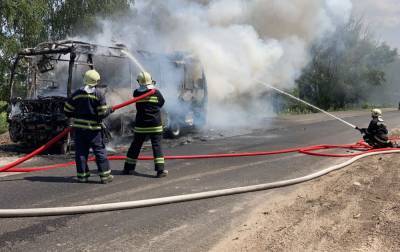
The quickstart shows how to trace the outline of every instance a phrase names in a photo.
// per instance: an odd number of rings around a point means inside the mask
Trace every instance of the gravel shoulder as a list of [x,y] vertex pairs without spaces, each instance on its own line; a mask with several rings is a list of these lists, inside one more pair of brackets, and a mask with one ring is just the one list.
[[309,182],[297,186],[287,194],[272,198],[267,198],[256,208],[245,222],[231,230],[223,240],[214,247],[211,251],[400,251],[400,173],[398,168],[400,164],[400,154],[391,154],[371,157],[359,161],[343,169]]

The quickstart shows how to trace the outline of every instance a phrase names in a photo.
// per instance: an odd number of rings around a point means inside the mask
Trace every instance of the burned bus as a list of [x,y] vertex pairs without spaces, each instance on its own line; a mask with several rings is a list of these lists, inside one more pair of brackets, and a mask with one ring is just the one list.
[[[90,69],[96,69],[101,75],[100,89],[105,92],[108,103],[114,105],[132,98],[133,91],[137,86],[136,77],[140,70],[128,56],[127,49],[124,45],[106,46],[78,41],[68,40],[42,43],[33,48],[27,48],[18,53],[12,69],[10,81],[10,105],[8,113],[8,118],[10,138],[14,142],[34,147],[42,145],[70,125],[63,111],[63,104],[73,91],[81,87],[83,74]],[[200,61],[195,57],[186,53],[179,52],[168,54],[155,53],[137,50],[131,53],[144,68],[151,73],[158,87],[167,99],[163,111],[164,132],[170,137],[179,137],[184,129],[201,127],[205,124],[207,97],[207,82]],[[133,133],[135,113],[135,106],[129,106],[115,112],[105,120],[105,128],[115,136],[125,136]],[[59,152],[65,153],[71,144],[70,135],[53,148]]]

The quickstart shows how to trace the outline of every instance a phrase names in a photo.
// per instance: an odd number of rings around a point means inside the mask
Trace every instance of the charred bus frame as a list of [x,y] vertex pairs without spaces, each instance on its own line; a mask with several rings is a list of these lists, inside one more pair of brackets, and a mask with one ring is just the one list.
[[[129,82],[133,83],[132,71],[133,67],[131,63],[122,51],[127,49],[124,45],[106,46],[71,40],[48,42],[41,43],[37,47],[24,49],[17,56],[13,65],[10,78],[10,107],[8,117],[10,137],[12,141],[34,146],[38,146],[46,142],[68,126],[68,121],[63,112],[63,104],[73,91],[74,74],[74,67],[80,65],[86,66],[90,69],[96,67],[92,57],[113,57],[125,59],[129,62]],[[195,114],[197,119],[196,126],[202,126],[205,122],[205,118],[207,99],[207,84],[202,67],[200,76],[196,79],[188,74],[187,64],[201,65],[198,59],[179,53],[172,57],[168,56],[168,60],[172,60],[177,68],[183,68],[183,74],[182,83],[178,84],[180,93],[178,99],[189,106],[190,113]],[[54,66],[60,62],[68,63],[68,71],[65,96],[38,97],[35,92],[39,90],[37,75],[54,71]],[[164,114],[166,125],[165,129],[169,136],[176,137],[180,135],[182,128],[194,125],[185,119],[185,115],[180,115],[165,110]],[[16,94],[17,86],[16,76],[18,68],[22,61],[26,61],[26,72],[22,75],[26,77],[24,82],[26,95],[23,99]],[[57,151],[62,153],[66,152],[70,144],[69,137],[56,146]],[[183,100],[185,94],[201,90],[203,95],[197,99]],[[143,55],[153,55],[152,53],[141,51],[136,52]],[[123,124],[112,123],[117,128]],[[82,55],[86,55],[86,60],[82,60]],[[121,134],[125,131],[117,129]]]

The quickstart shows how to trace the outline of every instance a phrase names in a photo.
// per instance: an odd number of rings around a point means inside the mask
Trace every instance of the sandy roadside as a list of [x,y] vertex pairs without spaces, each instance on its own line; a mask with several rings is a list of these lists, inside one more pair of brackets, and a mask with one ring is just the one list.
[[297,186],[288,194],[271,200],[266,198],[265,203],[258,206],[244,223],[231,231],[212,251],[354,251],[400,251],[400,154],[392,154],[367,158],[341,170],[315,180]]

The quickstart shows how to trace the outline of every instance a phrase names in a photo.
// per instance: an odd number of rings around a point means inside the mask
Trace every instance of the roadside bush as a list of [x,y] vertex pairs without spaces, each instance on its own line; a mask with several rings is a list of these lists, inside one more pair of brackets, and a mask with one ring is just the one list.
[[352,106],[360,105],[371,99],[371,94],[372,90],[376,90],[381,97],[382,90],[386,89],[386,78],[385,71],[398,57],[397,49],[393,49],[384,43],[377,42],[373,35],[368,31],[368,27],[364,25],[361,19],[352,18],[347,24],[338,27],[336,31],[324,39],[316,43],[311,47],[312,59],[310,63],[303,71],[301,77],[297,80],[298,88],[298,97],[307,101],[325,110],[342,110]]
[[0,115],[0,134],[1,134],[7,131],[8,129],[7,119],[7,115],[6,112],[1,112]]
[[0,113],[5,112],[6,112],[8,106],[7,102],[3,101],[0,101]]
[[4,101],[0,101],[0,134],[1,134],[7,131],[8,127],[7,120],[7,114],[6,112],[8,104]]

